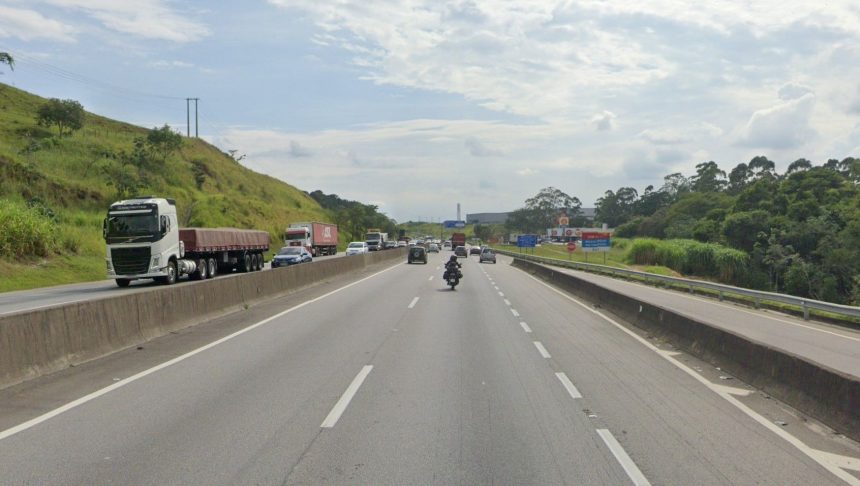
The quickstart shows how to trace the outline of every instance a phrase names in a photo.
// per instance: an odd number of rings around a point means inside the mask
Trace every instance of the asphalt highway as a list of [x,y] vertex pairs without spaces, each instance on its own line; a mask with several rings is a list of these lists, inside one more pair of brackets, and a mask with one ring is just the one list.
[[[628,484],[762,484],[797,485],[860,484],[860,446],[825,433],[809,438],[808,431],[773,425],[767,414],[786,411],[777,403],[760,404],[741,382],[724,383],[707,372],[697,373],[680,354],[661,349],[586,305],[506,264],[480,264],[473,258],[462,260],[465,278],[454,292],[443,285],[440,265],[451,253],[431,254],[427,266],[401,263],[338,282],[337,286],[305,291],[300,302],[293,296],[200,326],[197,334],[206,335],[206,327],[233,326],[220,337],[180,350],[157,365],[132,370],[133,351],[31,384],[0,392],[0,484],[513,484],[623,485]],[[80,383],[80,395],[64,405],[55,402],[60,389],[70,398],[70,383]],[[161,340],[191,339],[194,333]],[[112,382],[97,384],[106,376],[115,376]]]
[[[132,282],[129,288],[122,289],[118,288],[114,280],[106,280],[54,286],[18,291],[0,293],[0,315],[89,300],[123,294],[145,291],[159,285],[151,279],[143,279]],[[192,285],[196,283],[185,277],[181,277],[176,285]],[[313,260],[320,260],[345,256],[344,253],[331,256],[318,257]],[[239,273],[219,275],[215,278],[228,278]],[[264,270],[271,270],[271,264],[266,262]]]

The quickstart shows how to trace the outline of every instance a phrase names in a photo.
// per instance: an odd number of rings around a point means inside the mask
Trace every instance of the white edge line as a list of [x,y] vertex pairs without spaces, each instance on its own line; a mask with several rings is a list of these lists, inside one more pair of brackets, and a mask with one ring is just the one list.
[[388,271],[397,268],[398,264],[378,272],[312,299],[301,303],[256,323],[194,350],[119,381],[32,419],[18,425],[0,432],[0,441],[39,424],[124,386],[216,346],[250,331],[303,307],[321,300],[348,288],[354,286]]
[[597,429],[597,432],[625,471],[635,486],[645,486],[650,485],[650,483],[626,452],[620,444],[608,429]]
[[556,372],[555,374],[571,397],[575,399],[583,398],[581,394],[575,386],[566,375],[564,372]]
[[526,333],[531,333],[532,331],[526,322],[522,322],[521,320],[520,325]]
[[712,383],[682,363],[674,359],[666,352],[658,348],[638,335],[599,311],[571,296],[528,274],[532,279],[563,297],[579,305],[588,311],[594,313],[674,365],[701,383],[709,389],[733,405],[758,423],[783,439],[846,483],[856,486],[860,486],[860,479],[844,471],[837,465],[823,458],[816,449],[810,447],[792,435],[742,403],[730,394],[721,390]]
[[533,341],[533,343],[542,357],[546,359],[550,359],[552,357],[540,341]]
[[520,314],[514,309],[510,309],[512,313],[515,317],[520,317]]
[[353,380],[320,426],[323,428],[330,428],[334,427],[365,379],[373,368],[373,365],[365,365]]
[[416,296],[411,302],[408,306],[409,310],[410,309],[414,308],[418,301],[421,298]]

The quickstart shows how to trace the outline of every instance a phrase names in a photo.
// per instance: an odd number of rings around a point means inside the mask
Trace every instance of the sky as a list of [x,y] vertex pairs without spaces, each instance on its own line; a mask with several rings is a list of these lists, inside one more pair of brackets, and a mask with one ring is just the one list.
[[630,185],[641,192],[647,185],[661,186],[663,176],[677,171],[692,176],[698,163],[713,160],[725,171],[760,154],[769,157],[781,171],[799,157],[818,163],[860,154],[860,4],[852,0],[710,0],[704,3],[681,0],[457,0],[280,0],[231,2],[219,0],[0,0],[0,50],[14,55],[15,71],[0,67],[0,81],[43,96],[76,99],[92,112],[147,127],[169,125],[186,131],[186,97],[199,97],[199,135],[222,149],[244,154],[243,164],[308,191],[317,190],[372,204],[398,221],[454,219],[458,201],[464,213],[511,211],[546,186],[557,187],[591,208],[604,191]]

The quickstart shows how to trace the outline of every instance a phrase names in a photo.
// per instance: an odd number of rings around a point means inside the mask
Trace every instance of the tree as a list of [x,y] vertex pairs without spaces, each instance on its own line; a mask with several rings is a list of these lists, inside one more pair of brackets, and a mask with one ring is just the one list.
[[664,177],[664,184],[661,190],[670,196],[672,200],[676,199],[679,195],[690,191],[691,183],[690,185],[690,180],[685,177],[680,173],[674,173]]
[[181,148],[183,141],[181,135],[173,131],[166,123],[162,128],[154,128],[149,131],[147,135],[146,142],[151,152],[157,156],[159,162],[163,164],[166,162],[167,158]]
[[795,172],[805,171],[812,168],[812,163],[808,160],[804,158],[800,158],[793,162],[789,165],[786,171],[786,175],[789,175]]
[[37,109],[37,120],[40,125],[46,126],[55,125],[58,129],[61,136],[68,130],[69,135],[76,130],[82,129],[85,119],[85,113],[83,107],[79,102],[70,99],[62,100],[52,98]]
[[525,200],[525,208],[532,211],[532,217],[536,220],[535,223],[540,231],[553,226],[557,226],[557,218],[564,210],[568,216],[574,216],[579,213],[581,206],[580,200],[576,197],[572,197],[560,190],[553,187],[546,187],[533,197]]
[[473,229],[475,237],[483,241],[488,241],[492,235],[492,228],[487,225],[475,224]]
[[0,52],[0,64],[5,64],[9,66],[10,70],[14,70],[14,64],[15,62],[13,57],[9,53],[5,52]]
[[739,163],[729,174],[727,191],[733,195],[738,194],[746,188],[750,181],[752,174],[746,163]]
[[748,165],[749,170],[755,179],[768,178],[775,178],[775,163],[771,161],[764,156],[757,156],[752,159]]
[[696,192],[721,192],[726,185],[726,173],[713,161],[696,164],[696,175],[692,177],[691,182],[692,190]]
[[539,221],[539,217],[534,210],[526,208],[521,208],[509,213],[504,226],[511,232],[536,233],[541,233],[546,230],[547,226],[542,226]]
[[637,191],[631,187],[621,187],[616,193],[610,190],[606,192],[604,196],[598,199],[596,203],[595,214],[597,220],[611,227],[616,227],[626,222],[632,217],[635,203],[638,197]]

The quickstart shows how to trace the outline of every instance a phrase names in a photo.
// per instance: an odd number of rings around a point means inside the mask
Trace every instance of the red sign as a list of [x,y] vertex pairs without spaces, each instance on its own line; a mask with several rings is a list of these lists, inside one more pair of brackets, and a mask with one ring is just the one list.
[[572,252],[575,251],[576,247],[576,243],[572,241],[570,242],[568,242],[567,247],[568,252]]
[[582,232],[581,235],[582,240],[599,240],[610,239],[612,233],[596,232]]

